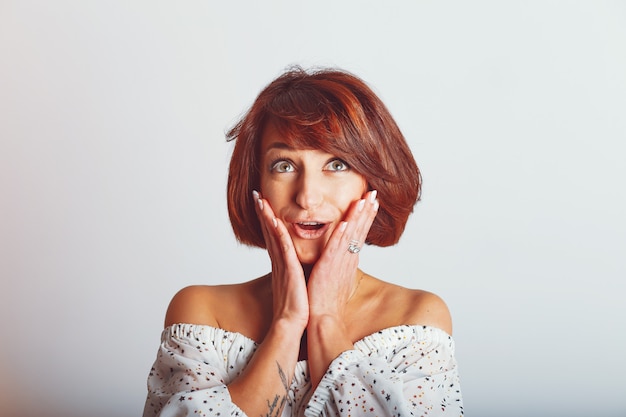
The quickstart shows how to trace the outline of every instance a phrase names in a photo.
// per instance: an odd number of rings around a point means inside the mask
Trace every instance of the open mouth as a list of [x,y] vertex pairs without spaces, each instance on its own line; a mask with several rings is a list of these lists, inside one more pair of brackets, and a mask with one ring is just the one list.
[[306,221],[300,222],[293,223],[293,230],[296,236],[305,239],[316,239],[324,235],[328,227],[328,223],[317,222],[313,221]]
[[304,230],[311,231],[318,230],[324,227],[325,223],[311,222],[299,222],[301,223],[297,223],[298,227],[299,227]]

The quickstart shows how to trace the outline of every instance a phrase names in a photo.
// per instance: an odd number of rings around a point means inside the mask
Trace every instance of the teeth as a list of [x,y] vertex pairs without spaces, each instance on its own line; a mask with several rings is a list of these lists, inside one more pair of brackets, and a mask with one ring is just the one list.
[[323,223],[315,222],[301,222],[298,224],[305,226],[315,226],[320,225]]

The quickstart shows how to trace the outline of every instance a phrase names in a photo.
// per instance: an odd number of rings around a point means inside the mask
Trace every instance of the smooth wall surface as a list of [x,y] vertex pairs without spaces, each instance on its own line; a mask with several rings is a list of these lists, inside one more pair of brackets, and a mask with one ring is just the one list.
[[232,236],[225,207],[225,179],[231,145],[223,135],[266,83],[291,64],[340,66],[362,76],[382,96],[405,133],[424,175],[424,193],[400,243],[391,249],[367,248],[362,252],[362,268],[397,284],[435,291],[447,301],[452,311],[467,417],[625,416],[625,330],[626,178],[626,3],[617,1],[339,1],[220,2],[3,0],[0,4],[0,311],[3,325],[0,347],[0,413],[4,416],[140,416],[147,374],[155,356],[166,306],[175,291],[188,284],[240,282],[266,273],[269,265],[264,252],[239,246]]

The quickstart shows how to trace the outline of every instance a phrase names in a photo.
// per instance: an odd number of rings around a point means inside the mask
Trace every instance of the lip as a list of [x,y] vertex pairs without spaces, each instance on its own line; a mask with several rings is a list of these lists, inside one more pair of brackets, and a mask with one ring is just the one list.
[[[317,239],[323,236],[329,228],[330,222],[312,221],[308,220],[304,221],[290,222],[291,228],[293,231],[295,236],[299,238],[308,240]],[[314,227],[315,223],[319,226]]]

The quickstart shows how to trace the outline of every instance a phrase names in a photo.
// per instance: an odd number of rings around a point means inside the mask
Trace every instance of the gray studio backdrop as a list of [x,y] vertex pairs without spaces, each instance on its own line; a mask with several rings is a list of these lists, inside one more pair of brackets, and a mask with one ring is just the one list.
[[391,249],[365,248],[361,258],[366,271],[401,285],[432,290],[447,300],[453,315],[467,417],[626,416],[624,308],[626,181],[626,4],[618,1],[344,1],[220,2],[3,0],[0,4],[0,310],[3,326],[0,348],[0,414],[8,416],[137,416],[143,408],[146,375],[155,356],[166,305],[176,290],[190,284],[239,282],[266,273],[269,265],[264,252],[239,246],[232,236],[225,207],[226,171],[231,145],[224,142],[224,132],[250,103],[261,88],[289,64],[341,66],[361,76],[382,96],[405,133],[424,175],[423,195],[400,243]]

